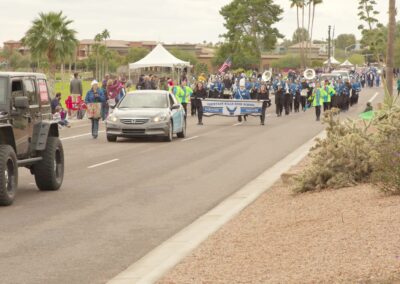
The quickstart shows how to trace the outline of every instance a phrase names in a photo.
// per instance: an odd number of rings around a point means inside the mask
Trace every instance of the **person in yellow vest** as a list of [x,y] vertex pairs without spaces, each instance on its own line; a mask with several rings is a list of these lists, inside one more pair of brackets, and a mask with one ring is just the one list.
[[319,121],[320,121],[321,110],[321,106],[325,105],[324,104],[324,97],[327,96],[327,92],[321,86],[320,82],[316,82],[316,85],[314,89],[313,90],[312,94],[309,99],[309,100],[312,104],[313,107],[315,107],[316,116],[316,120]]
[[181,86],[180,86],[182,90],[181,95],[178,99],[178,100],[182,105],[184,108],[186,116],[187,114],[187,104],[188,104],[193,93],[193,89],[188,86],[187,85],[187,80],[183,80],[181,83]]
[[184,98],[185,94],[185,93],[179,84],[174,86],[170,87],[170,93],[172,93],[180,104],[184,107],[186,113],[187,102],[186,102]]
[[323,108],[324,106],[324,111],[331,109],[331,108],[333,97],[336,93],[335,89],[331,86],[329,81],[327,80],[325,80],[324,85],[324,90],[326,93],[324,96],[324,101]]

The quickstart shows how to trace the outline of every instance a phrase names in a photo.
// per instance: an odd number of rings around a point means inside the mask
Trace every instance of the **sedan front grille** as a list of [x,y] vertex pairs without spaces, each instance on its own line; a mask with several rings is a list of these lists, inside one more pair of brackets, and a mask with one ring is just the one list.
[[145,129],[122,129],[122,133],[125,134],[145,134]]
[[121,123],[125,124],[138,125],[147,123],[150,120],[148,119],[120,119]]

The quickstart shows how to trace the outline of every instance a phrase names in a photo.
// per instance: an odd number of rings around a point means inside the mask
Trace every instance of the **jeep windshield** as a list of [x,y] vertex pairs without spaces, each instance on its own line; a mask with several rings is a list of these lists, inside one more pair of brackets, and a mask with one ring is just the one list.
[[0,104],[5,104],[6,100],[7,88],[7,84],[8,80],[5,78],[1,78],[0,76]]
[[168,96],[163,93],[135,93],[133,94],[127,94],[122,100],[118,106],[118,108],[167,108],[168,106],[168,100],[167,102]]

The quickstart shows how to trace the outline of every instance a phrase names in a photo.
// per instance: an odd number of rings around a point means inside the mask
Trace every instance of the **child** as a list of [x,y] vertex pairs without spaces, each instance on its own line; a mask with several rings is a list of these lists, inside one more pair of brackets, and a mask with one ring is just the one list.
[[367,102],[366,109],[365,108],[364,112],[368,112],[373,111],[373,108],[370,102]]
[[56,106],[56,111],[53,115],[53,120],[57,121],[58,124],[63,127],[64,126],[70,128],[70,125],[67,119],[66,118],[67,114],[66,111],[59,106],[57,108]]

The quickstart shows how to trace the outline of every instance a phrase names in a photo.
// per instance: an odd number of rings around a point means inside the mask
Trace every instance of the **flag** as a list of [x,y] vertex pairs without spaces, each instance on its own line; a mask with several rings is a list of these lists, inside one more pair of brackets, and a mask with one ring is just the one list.
[[219,69],[219,71],[218,69],[219,73],[222,73],[229,69],[232,65],[232,62],[230,58],[228,58]]

